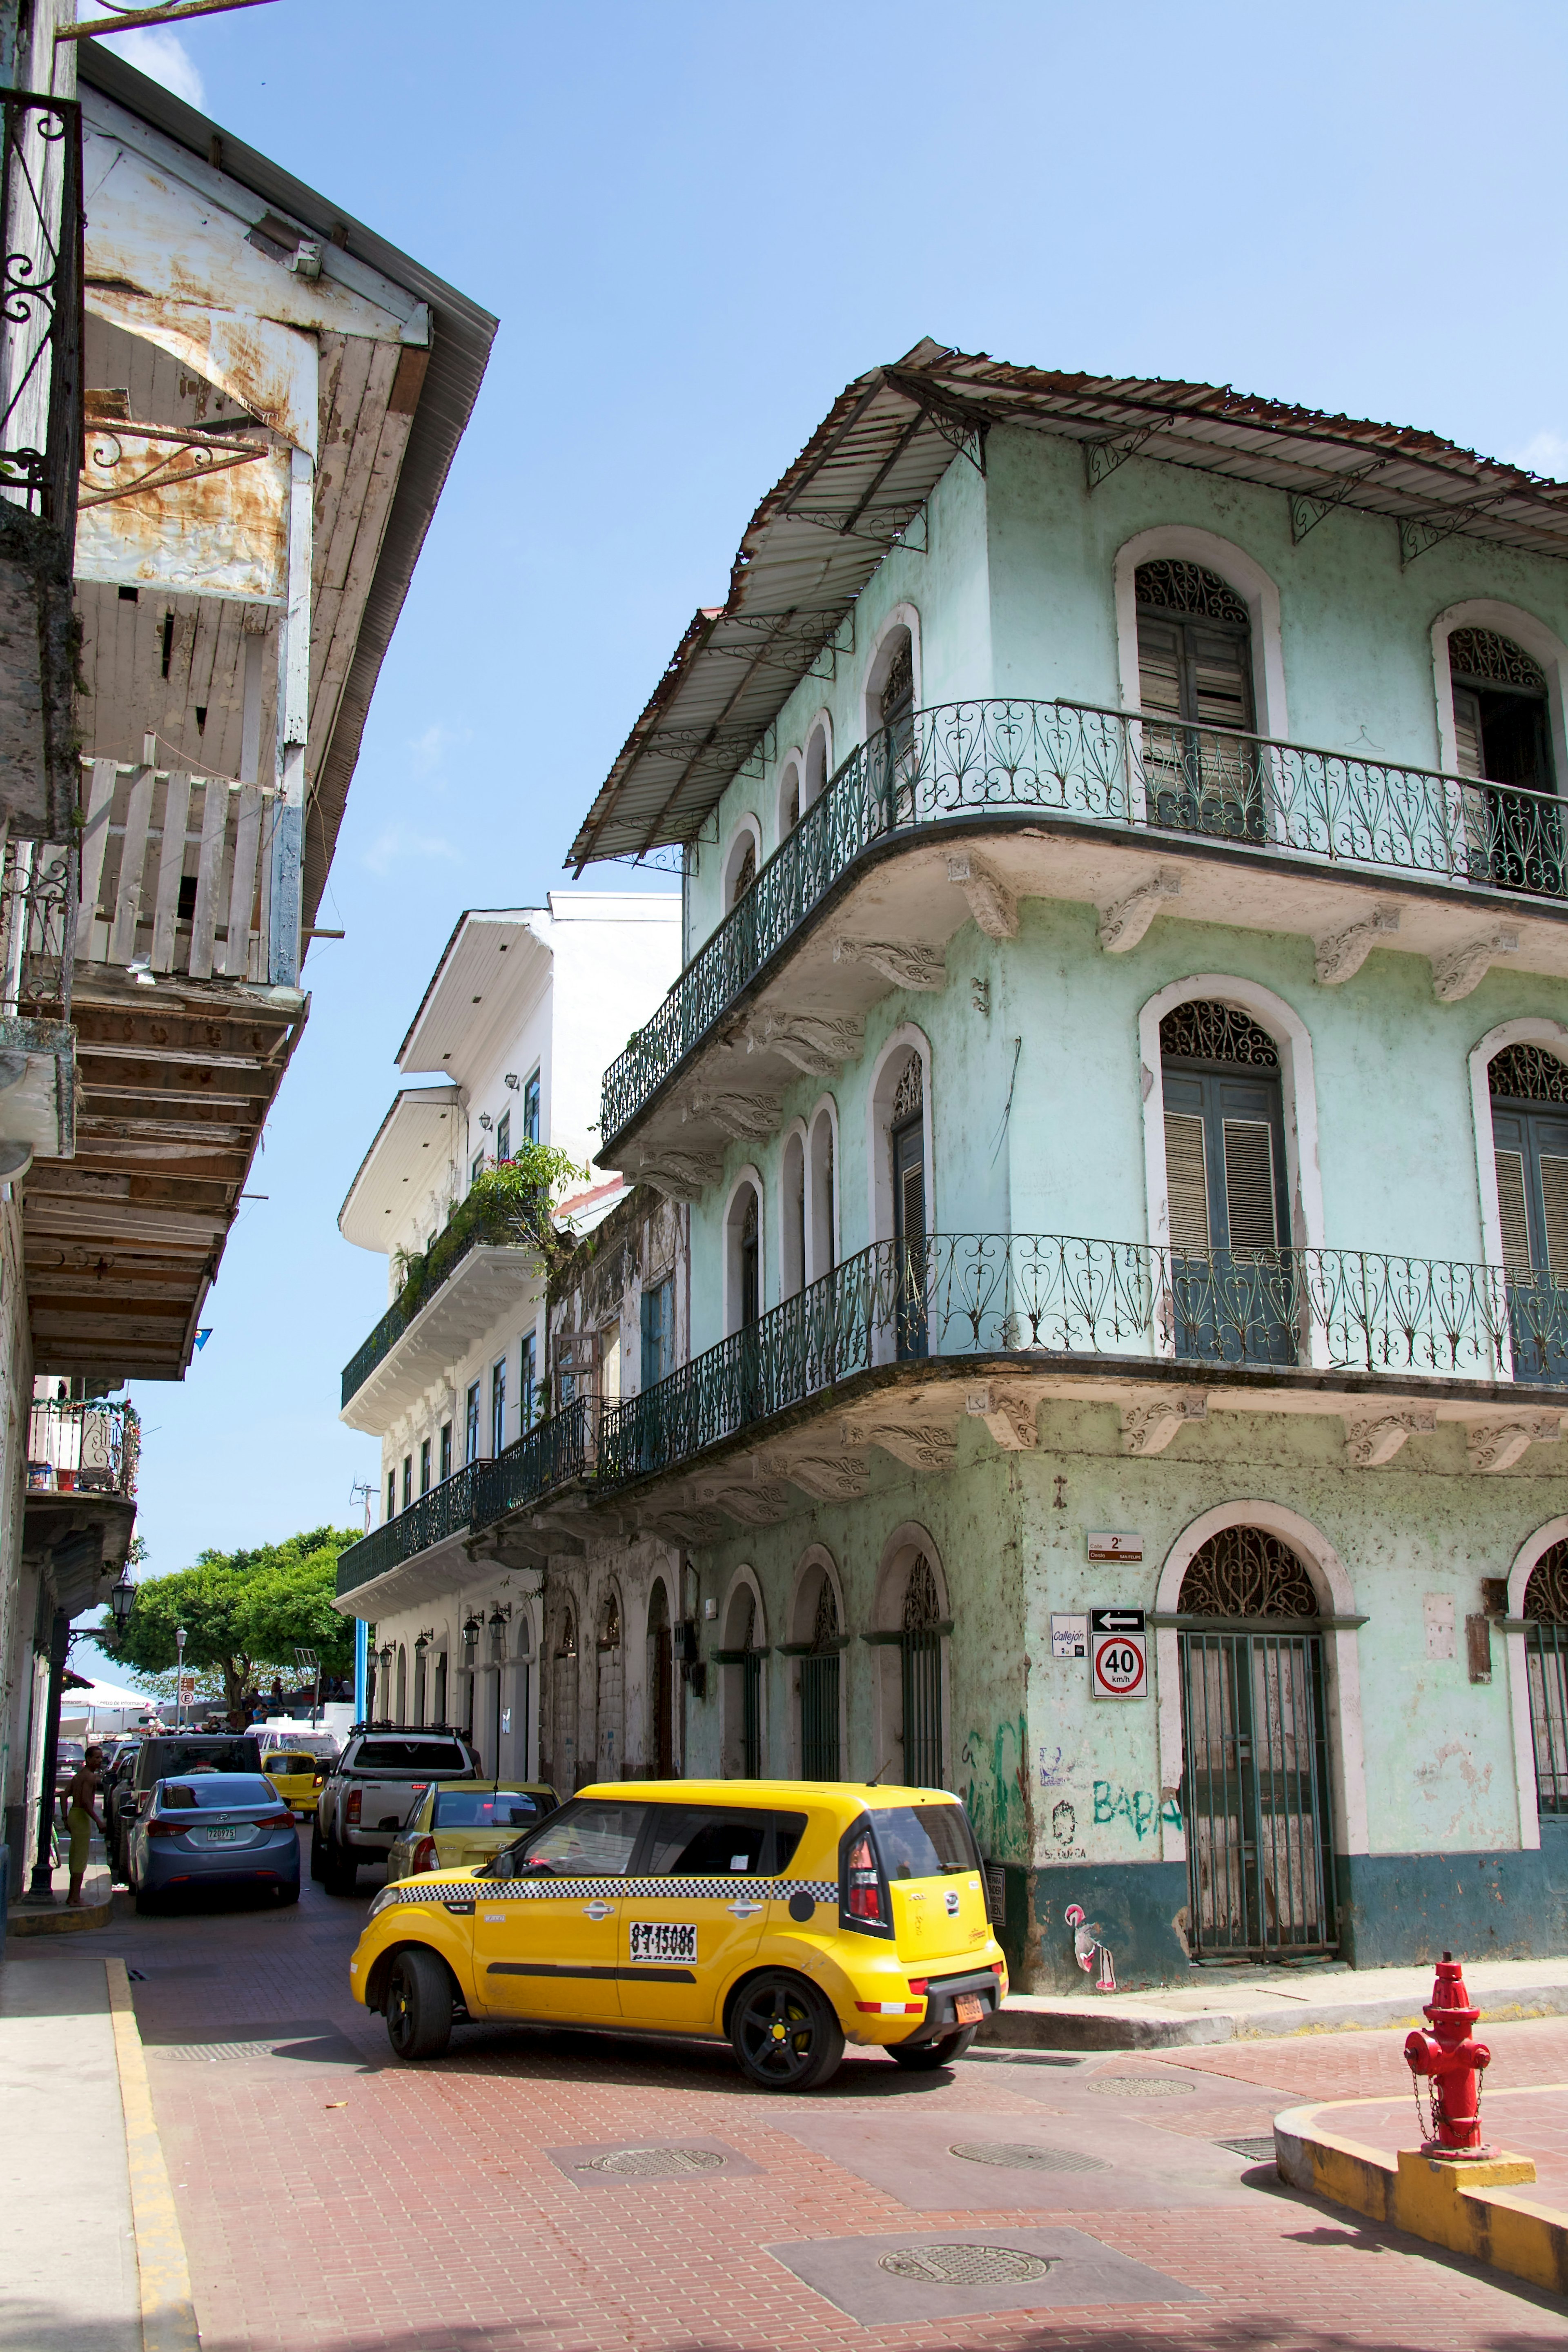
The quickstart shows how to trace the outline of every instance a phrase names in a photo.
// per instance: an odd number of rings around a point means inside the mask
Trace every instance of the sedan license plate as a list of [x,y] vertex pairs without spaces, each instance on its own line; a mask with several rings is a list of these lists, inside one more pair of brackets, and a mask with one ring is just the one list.
[[212,1844],[230,1843],[236,1842],[238,1836],[238,1830],[233,1826],[210,1827],[207,1832],[207,1843]]
[[963,2027],[979,2022],[984,2015],[984,2004],[977,1994],[961,1994],[954,1997],[954,2011],[956,2021]]
[[634,1962],[694,1962],[698,1958],[695,1925],[668,1922],[647,1922],[635,1921],[630,1924],[629,1958]]

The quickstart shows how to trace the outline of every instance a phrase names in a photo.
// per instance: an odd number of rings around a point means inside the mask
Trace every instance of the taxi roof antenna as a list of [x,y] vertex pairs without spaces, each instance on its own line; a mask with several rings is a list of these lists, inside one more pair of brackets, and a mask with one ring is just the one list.
[[871,1787],[878,1785],[893,1759],[889,1757],[865,1785]]

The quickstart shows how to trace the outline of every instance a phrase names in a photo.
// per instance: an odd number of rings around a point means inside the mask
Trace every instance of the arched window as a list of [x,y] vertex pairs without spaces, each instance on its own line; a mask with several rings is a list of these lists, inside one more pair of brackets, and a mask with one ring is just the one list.
[[1289,1362],[1295,1356],[1295,1318],[1289,1289],[1289,1265],[1278,1254],[1289,1245],[1289,1217],[1279,1055],[1276,1042],[1249,1014],[1221,1001],[1196,999],[1175,1005],[1160,1022],[1160,1034],[1174,1338],[1178,1355]]
[[1488,792],[1472,815],[1472,831],[1482,837],[1471,846],[1471,877],[1498,887],[1534,890],[1561,888],[1563,862],[1562,810],[1522,796],[1526,793],[1555,794],[1549,691],[1546,675],[1536,661],[1511,639],[1487,628],[1466,626],[1449,632],[1448,651],[1458,769],[1462,776],[1516,788],[1514,792]]
[[742,823],[731,843],[724,860],[722,901],[724,915],[729,916],[746,900],[755,882],[759,860],[759,832],[754,818],[747,817]]
[[827,723],[825,718],[816,725],[807,742],[801,804],[802,814],[810,808],[825,790],[829,780],[831,765],[831,751]]
[[723,1748],[726,1777],[761,1778],[763,1758],[763,1686],[762,1671],[765,1650],[755,1591],[743,1580],[733,1590],[725,1619],[724,1647],[720,1660],[725,1678]]
[[648,1764],[656,1777],[666,1780],[674,1772],[674,1671],[672,1634],[668,1595],[663,1577],[656,1577],[650,1596],[647,1619],[648,1683],[651,1703],[651,1717]]
[[799,1659],[800,1748],[802,1778],[814,1780],[838,1781],[842,1776],[841,1718],[841,1657],[845,1643],[833,1581],[825,1566],[818,1564],[810,1570],[801,1595],[800,1616],[809,1610],[811,1618],[802,1635],[811,1646]]
[[1526,1587],[1522,1613],[1528,1623],[1524,1638],[1531,1731],[1539,1812],[1545,1818],[1568,1818],[1568,1539],[1547,1549],[1531,1572]]
[[1178,1616],[1215,1622],[1212,1627],[1184,1626],[1180,1634],[1184,1772],[1183,1803],[1189,1867],[1189,1943],[1194,1957],[1268,1960],[1338,1948],[1338,1932],[1326,1718],[1323,1636],[1310,1628],[1321,1614],[1316,1588],[1305,1563],[1282,1539],[1262,1528],[1241,1526],[1219,1529],[1195,1552],[1182,1580]]
[[578,1766],[579,1665],[575,1615],[569,1601],[563,1605],[552,1667],[552,1751],[548,1779],[561,1794],[570,1793],[584,1778]]
[[923,1060],[918,1052],[910,1049],[892,1095],[889,1132],[896,1271],[900,1290],[898,1354],[905,1358],[923,1357],[927,1353],[926,1283],[926,1197]]
[[910,1569],[903,1603],[900,1643],[903,1739],[903,1771],[907,1786],[936,1788],[945,1785],[942,1696],[942,1625],[940,1603],[932,1567],[923,1555],[917,1555]]
[[798,760],[793,756],[784,762],[780,780],[778,805],[778,836],[781,842],[798,825],[803,808],[801,770]]
[[395,1720],[400,1727],[407,1723],[407,1654],[405,1645],[400,1643],[397,1652],[395,1696]]
[[623,1770],[624,1660],[619,1595],[612,1586],[602,1607],[596,1646],[596,1694],[597,1774],[603,1780],[620,1778]]
[[805,1139],[798,1129],[786,1136],[783,1150],[780,1184],[781,1246],[779,1294],[781,1298],[795,1296],[805,1281],[806,1187]]
[[725,1215],[726,1257],[726,1319],[730,1335],[756,1324],[763,1310],[763,1276],[762,1258],[762,1202],[758,1181],[748,1173],[734,1186]]
[[1491,1057],[1488,1071],[1503,1264],[1506,1272],[1515,1372],[1525,1378],[1560,1378],[1568,1360],[1563,1341],[1559,1286],[1568,1282],[1568,1064],[1552,1050],[1535,1044],[1515,1043]]
[[817,1112],[812,1123],[809,1140],[809,1187],[807,1280],[816,1281],[831,1272],[837,1261],[836,1241],[837,1215],[834,1127],[832,1112],[825,1104]]
[[754,1189],[748,1189],[740,1237],[740,1318],[743,1327],[753,1324],[759,1319],[761,1309],[760,1268],[760,1213],[758,1199]]
[[1247,604],[1218,575],[1191,562],[1167,558],[1140,564],[1135,572],[1140,706],[1150,718],[1165,722],[1144,729],[1142,750],[1150,820],[1160,824],[1249,839],[1264,838],[1262,762],[1248,737],[1254,729],[1251,631]]

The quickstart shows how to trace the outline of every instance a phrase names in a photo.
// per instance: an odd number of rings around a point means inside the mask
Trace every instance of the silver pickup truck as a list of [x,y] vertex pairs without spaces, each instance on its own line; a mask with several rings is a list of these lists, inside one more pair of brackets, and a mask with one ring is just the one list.
[[411,1809],[433,1782],[477,1780],[483,1770],[477,1750],[462,1733],[445,1730],[385,1727],[358,1731],[352,1735],[321,1790],[312,1830],[310,1864],[312,1877],[321,1882],[330,1895],[353,1893],[360,1863],[384,1860]]

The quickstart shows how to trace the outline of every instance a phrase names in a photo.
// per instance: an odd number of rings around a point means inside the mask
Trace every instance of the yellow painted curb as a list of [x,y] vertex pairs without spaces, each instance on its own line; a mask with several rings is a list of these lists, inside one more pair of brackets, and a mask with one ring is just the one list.
[[108,1927],[113,1919],[112,1897],[101,1903],[69,1909],[63,1904],[51,1908],[11,1906],[7,1919],[7,1935],[22,1937],[89,1931]]
[[[1568,2215],[1512,2192],[1535,2182],[1535,2165],[1529,2157],[1503,2154],[1491,2160],[1454,2163],[1426,2157],[1419,2150],[1401,2149],[1394,2162],[1382,2153],[1325,2127],[1322,2116],[1348,2119],[1355,2108],[1387,2102],[1359,2100],[1321,2103],[1285,2110],[1274,2121],[1276,2157],[1279,2175],[1293,2186],[1554,2292],[1568,2293]],[[1561,2093],[1568,2085],[1532,2086]]]
[[192,2298],[187,2260],[153,2111],[145,2063],[124,1960],[110,1957],[105,1962],[126,2140],[132,2219],[138,2261],[143,2352],[199,2352],[199,2336]]

